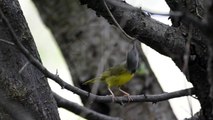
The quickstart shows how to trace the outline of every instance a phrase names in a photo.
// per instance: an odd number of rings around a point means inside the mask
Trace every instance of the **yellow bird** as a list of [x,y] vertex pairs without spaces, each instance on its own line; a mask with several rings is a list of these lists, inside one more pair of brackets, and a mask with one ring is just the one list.
[[124,85],[126,83],[132,79],[137,68],[138,68],[139,58],[138,52],[136,46],[136,42],[134,42],[133,47],[129,52],[128,51],[126,63],[114,66],[105,71],[99,76],[93,79],[87,81],[83,84],[93,83],[97,82],[97,81],[106,83],[108,85],[108,89],[110,92],[114,101],[114,95],[110,88],[113,87],[119,87],[119,91],[120,91],[126,95],[127,95],[129,100],[132,99],[129,96],[129,94],[121,89],[120,90],[120,86]]

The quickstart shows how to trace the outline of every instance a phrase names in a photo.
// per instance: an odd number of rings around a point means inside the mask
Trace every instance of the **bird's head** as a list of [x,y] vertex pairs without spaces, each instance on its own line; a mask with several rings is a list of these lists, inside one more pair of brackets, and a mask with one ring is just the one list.
[[127,53],[127,61],[126,62],[128,71],[132,72],[130,73],[135,73],[138,67],[139,63],[139,54],[137,48],[137,41],[134,41],[132,49]]

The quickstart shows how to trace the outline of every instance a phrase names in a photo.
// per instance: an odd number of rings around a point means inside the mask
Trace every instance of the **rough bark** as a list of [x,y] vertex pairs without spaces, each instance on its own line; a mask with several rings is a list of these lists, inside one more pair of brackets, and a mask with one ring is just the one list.
[[[21,73],[19,73],[22,68],[28,61],[24,55],[19,51],[16,45],[12,45],[2,41],[0,43],[0,91],[1,95],[0,106],[0,119],[8,120],[10,119],[25,120],[29,119],[40,120],[59,120],[59,114],[58,116],[57,106],[52,94],[49,86],[47,80],[41,72],[36,68],[33,65],[29,64],[25,67]],[[23,45],[29,50],[32,55],[38,59],[40,59],[34,41],[20,7],[20,6],[17,0],[0,0],[0,7],[6,17],[16,33],[17,36]],[[14,38],[13,38],[9,29],[1,15],[0,28],[0,38],[6,41],[12,42]]]
[[[34,0],[34,1],[41,15],[44,22],[50,29],[55,37],[58,44],[63,54],[71,72],[74,84],[79,87],[90,91],[91,88],[88,86],[82,86],[83,82],[94,77],[102,71],[110,66],[118,64],[125,60],[126,54],[128,50],[131,46],[122,36],[116,29],[111,26],[102,18],[96,16],[95,13],[90,10],[88,10],[84,7],[79,5],[75,0],[71,1],[67,0],[63,1],[53,0],[51,2],[47,0]],[[166,100],[165,102],[161,102],[154,105],[151,103],[135,103],[120,105],[114,103],[110,104],[92,103],[92,108],[102,113],[114,116],[119,116],[128,120],[139,119],[147,119],[151,120],[158,119],[168,119],[175,120],[176,118],[173,113],[169,104]],[[160,86],[151,70],[147,65],[147,62],[144,56],[141,63],[146,65],[149,72],[149,74],[141,76],[142,80],[137,77],[129,83],[123,87],[131,94],[140,94],[144,93],[149,94],[153,94],[162,93]],[[104,95],[109,94],[105,85],[101,84],[99,88],[98,94]],[[84,99],[83,102],[85,103],[88,101]]]

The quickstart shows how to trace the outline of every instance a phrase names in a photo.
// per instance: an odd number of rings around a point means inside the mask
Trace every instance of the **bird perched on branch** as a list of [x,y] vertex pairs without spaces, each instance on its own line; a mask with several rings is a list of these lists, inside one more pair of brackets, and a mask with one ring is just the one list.
[[139,61],[139,56],[138,51],[136,47],[137,43],[136,40],[135,42],[134,40],[132,49],[127,53],[127,56],[126,63],[117,65],[110,68],[103,72],[102,74],[95,78],[87,81],[84,84],[99,82],[103,82],[107,84],[109,92],[111,93],[114,102],[114,99],[115,95],[113,93],[110,88],[113,87],[119,87],[119,91],[120,91],[126,95],[127,97],[128,95],[128,99],[131,100],[131,97],[130,99],[129,94],[121,89],[120,90],[120,86],[124,85],[126,83],[132,79],[138,67]]

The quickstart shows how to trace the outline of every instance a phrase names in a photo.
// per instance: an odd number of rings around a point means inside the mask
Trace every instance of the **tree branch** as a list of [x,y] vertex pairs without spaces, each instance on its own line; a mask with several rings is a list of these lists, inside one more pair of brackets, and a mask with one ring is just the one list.
[[[176,28],[168,26],[153,19],[149,16],[142,12],[141,9],[133,7],[124,2],[116,0],[106,0],[107,5],[109,8],[114,17],[126,33],[142,42],[161,53],[168,56],[173,57],[173,55],[182,55],[184,54],[185,46],[185,38],[183,37],[181,32]],[[94,10],[95,10],[97,15],[101,15],[109,21],[109,23],[114,24],[113,20],[112,19],[105,8],[102,0],[81,0],[79,1],[83,4],[87,4],[88,7]]]
[[77,104],[66,99],[65,99],[57,94],[53,92],[54,97],[57,103],[58,107],[61,107],[73,112],[74,113],[81,116],[82,117],[91,120],[89,119],[94,120],[123,120],[120,118],[112,117],[102,114],[101,114],[97,112],[92,110],[85,107],[83,107]]
[[[128,97],[123,96],[121,97],[115,97],[114,103],[115,102],[120,103],[137,102],[151,102],[156,103],[162,101],[168,100],[170,99],[184,96],[193,95],[195,92],[193,88],[189,88],[191,89],[187,89],[173,92],[168,93],[164,93],[155,95],[130,95],[129,97],[133,98],[132,99],[132,101],[129,101]],[[94,101],[99,102],[112,102],[112,100],[111,96],[100,96],[94,95],[90,93],[89,96],[90,94],[89,98],[90,96]]]

